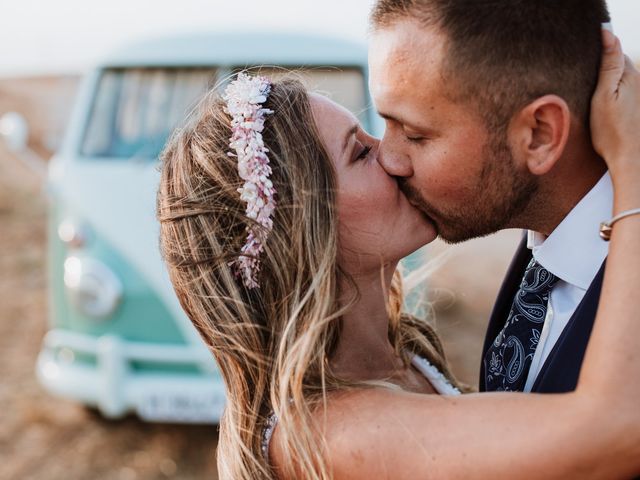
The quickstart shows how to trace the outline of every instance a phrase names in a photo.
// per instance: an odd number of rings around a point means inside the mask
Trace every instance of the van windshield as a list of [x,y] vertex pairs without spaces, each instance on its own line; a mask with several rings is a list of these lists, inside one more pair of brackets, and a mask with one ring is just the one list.
[[104,71],[99,80],[81,149],[81,155],[92,157],[113,157],[127,158],[131,157],[154,158],[158,156],[170,132],[186,115],[188,108],[192,107],[216,77],[214,69],[179,69],[111,69]]
[[[108,69],[103,72],[99,80],[81,147],[81,156],[93,157],[157,159],[172,130],[183,121],[187,114],[207,90],[214,86],[219,72],[215,67],[207,68],[144,68]],[[359,68],[339,69],[314,69],[296,69],[310,89],[323,92],[352,111],[368,129],[367,106],[364,75]],[[277,69],[261,69],[264,74],[275,77],[281,74]],[[225,74],[240,69],[225,69]]]

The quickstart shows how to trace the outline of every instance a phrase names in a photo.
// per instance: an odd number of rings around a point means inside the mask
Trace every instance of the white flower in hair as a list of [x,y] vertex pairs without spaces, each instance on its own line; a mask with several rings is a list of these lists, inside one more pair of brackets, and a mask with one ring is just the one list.
[[260,270],[259,256],[264,249],[264,243],[273,226],[272,214],[275,208],[275,189],[269,177],[272,173],[261,133],[264,128],[265,116],[274,112],[262,106],[270,92],[270,83],[265,77],[257,76],[252,77],[244,73],[240,73],[237,78],[228,85],[222,98],[227,102],[225,110],[231,117],[232,136],[229,144],[232,151],[228,155],[237,157],[239,177],[246,182],[238,191],[242,201],[246,202],[246,215],[260,226],[251,224],[247,227],[248,237],[241,251],[242,255],[230,264],[236,269],[236,274],[242,278],[244,285],[248,288],[258,288],[257,275]]

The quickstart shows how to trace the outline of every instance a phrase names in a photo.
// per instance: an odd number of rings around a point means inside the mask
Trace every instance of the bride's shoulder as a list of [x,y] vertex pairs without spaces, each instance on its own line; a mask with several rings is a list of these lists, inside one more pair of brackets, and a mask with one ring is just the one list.
[[[313,409],[312,418],[316,432],[322,440],[323,449],[326,455],[326,460],[332,473],[332,478],[341,478],[340,472],[347,468],[351,469],[355,480],[370,478],[375,478],[365,473],[365,469],[360,469],[356,472],[354,461],[355,457],[348,453],[353,451],[354,447],[359,451],[364,452],[361,448],[362,435],[370,423],[370,419],[361,419],[357,422],[351,422],[355,418],[353,413],[370,407],[372,403],[372,391],[366,390],[350,390],[346,391],[336,391],[328,393],[327,400]],[[285,443],[285,436],[282,426],[278,424],[274,414],[266,422],[263,437],[263,452],[279,480],[291,480],[305,477],[302,470],[292,475],[286,472],[287,468],[293,460]]]
[[[422,395],[399,390],[374,387],[332,392],[328,396],[326,402],[313,410],[313,418],[317,433],[322,439],[322,448],[326,455],[326,460],[335,479],[346,478],[355,480],[375,478],[395,478],[391,471],[384,475],[379,474],[389,465],[390,459],[386,456],[387,441],[398,442],[408,442],[406,426],[393,420],[396,413],[404,417],[409,407],[418,401],[422,413],[429,408],[427,404],[432,404],[436,408],[435,395]],[[279,479],[284,480],[303,477],[283,474],[283,466],[292,460],[284,443],[283,433],[277,425],[273,430],[269,447],[269,460]]]

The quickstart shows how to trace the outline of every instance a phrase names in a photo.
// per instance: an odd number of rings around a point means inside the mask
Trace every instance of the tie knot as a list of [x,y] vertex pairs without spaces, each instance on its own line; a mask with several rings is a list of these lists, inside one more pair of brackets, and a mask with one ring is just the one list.
[[525,272],[521,286],[521,290],[529,293],[538,294],[543,294],[550,291],[557,282],[560,279],[547,270],[533,259],[532,259]]

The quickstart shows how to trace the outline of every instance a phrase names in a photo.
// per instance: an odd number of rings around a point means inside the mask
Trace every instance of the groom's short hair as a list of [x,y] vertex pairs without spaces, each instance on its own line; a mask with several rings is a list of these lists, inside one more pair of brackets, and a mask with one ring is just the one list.
[[400,20],[411,18],[426,26],[435,26],[447,36],[442,74],[446,80],[447,92],[455,101],[474,101],[489,127],[504,129],[514,114],[521,108],[542,95],[555,94],[565,99],[573,113],[588,127],[590,100],[597,83],[601,52],[601,23],[610,21],[606,0],[377,0],[371,12],[371,25],[374,30],[391,26]]

